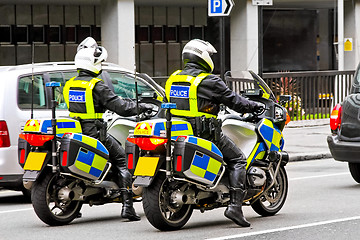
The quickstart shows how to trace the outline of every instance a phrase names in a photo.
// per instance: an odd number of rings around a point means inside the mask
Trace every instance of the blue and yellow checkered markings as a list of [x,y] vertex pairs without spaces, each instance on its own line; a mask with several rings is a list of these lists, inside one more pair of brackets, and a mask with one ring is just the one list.
[[80,134],[74,134],[73,133],[72,138],[76,140],[84,143],[108,155],[109,153],[105,146],[98,140],[94,138]]
[[199,138],[195,137],[188,137],[187,140],[189,142],[202,147],[216,154],[221,157],[223,157],[223,155],[216,145],[213,143],[204,139]]
[[260,133],[264,140],[270,151],[279,151],[280,149],[280,147],[282,135],[281,131],[269,120],[268,119],[264,119],[263,123],[260,125],[259,130]]
[[[193,133],[191,125],[188,123],[180,121],[175,121],[173,122],[172,123],[171,132],[172,138],[175,136],[184,136],[193,135]],[[166,122],[159,122],[155,124],[153,131],[154,136],[160,136],[160,134],[162,130],[166,130]]]
[[[66,120],[60,119],[58,120],[57,121],[57,128],[56,130],[58,137],[60,133],[62,137],[63,132],[64,133],[69,132],[81,133],[82,132],[80,123],[73,120]],[[41,132],[46,133],[48,132],[48,128],[50,128],[52,127],[51,122],[51,120],[44,120],[41,127]]]
[[206,179],[210,181],[214,181],[221,167],[221,162],[218,161],[212,158],[205,154],[202,154],[198,152],[196,152],[191,165],[190,167],[190,171],[194,174],[198,176]]
[[280,143],[280,150],[282,151],[284,147],[285,143],[283,136],[284,135],[282,135]]
[[101,174],[107,162],[108,161],[104,158],[96,154],[91,151],[81,148],[80,149],[77,156],[77,157],[75,161],[75,165],[78,169],[90,174],[98,178]]
[[253,150],[249,156],[247,160],[247,164],[246,168],[256,159],[263,159],[263,158],[265,155],[266,151],[266,147],[264,143],[262,142],[256,144]]

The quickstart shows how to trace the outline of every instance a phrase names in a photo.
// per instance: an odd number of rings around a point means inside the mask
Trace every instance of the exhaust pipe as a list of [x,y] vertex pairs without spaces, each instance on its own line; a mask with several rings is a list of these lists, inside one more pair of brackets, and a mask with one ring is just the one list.
[[61,188],[58,193],[58,196],[59,200],[60,200],[65,202],[70,201],[74,199],[75,195],[74,191],[73,191],[66,186],[66,187]]

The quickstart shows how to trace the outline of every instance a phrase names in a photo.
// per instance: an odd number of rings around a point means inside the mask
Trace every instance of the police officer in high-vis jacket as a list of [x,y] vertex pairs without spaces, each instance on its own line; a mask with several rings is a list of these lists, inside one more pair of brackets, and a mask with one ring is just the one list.
[[[229,172],[230,192],[230,203],[225,212],[225,216],[232,220],[237,224],[244,227],[251,226],[242,214],[242,203],[246,194],[245,186],[246,182],[246,160],[240,149],[236,146],[232,140],[221,132],[221,124],[216,119],[221,103],[232,109],[240,113],[249,112],[260,111],[263,107],[255,102],[247,99],[230,90],[222,80],[217,76],[210,73],[213,71],[214,65],[210,55],[216,53],[216,49],[208,42],[199,39],[195,39],[188,42],[184,47],[182,54],[183,61],[185,65],[184,69],[174,72],[169,78],[166,83],[165,90],[168,101],[176,104],[176,109],[172,109],[171,113],[175,116],[186,118],[192,124],[195,135],[215,142],[222,152],[228,167]],[[212,129],[214,125],[217,126],[216,130]]]
[[[106,133],[106,127],[103,121],[102,117],[105,110],[110,110],[122,116],[131,116],[136,114],[136,103],[120,99],[102,80],[96,77],[102,72],[102,62],[106,61],[107,55],[106,49],[97,45],[94,39],[87,37],[79,46],[75,58],[75,64],[78,70],[78,75],[66,82],[63,90],[64,98],[70,112],[70,116],[79,119],[82,127],[83,134],[99,139],[105,145],[109,152],[109,159],[114,166],[113,170],[118,176],[116,181],[120,188],[123,201],[121,216],[132,221],[136,221],[140,220],[133,207],[132,193],[131,188],[132,185],[131,176],[126,166],[125,157],[125,151],[119,142],[113,137]],[[143,104],[139,104],[139,108],[140,112],[146,111],[150,106]]]

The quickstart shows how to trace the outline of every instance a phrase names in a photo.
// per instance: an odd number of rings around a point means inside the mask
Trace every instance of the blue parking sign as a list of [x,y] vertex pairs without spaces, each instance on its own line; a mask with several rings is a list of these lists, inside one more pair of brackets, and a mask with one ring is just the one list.
[[208,16],[229,16],[229,15],[234,4],[233,0],[208,0]]

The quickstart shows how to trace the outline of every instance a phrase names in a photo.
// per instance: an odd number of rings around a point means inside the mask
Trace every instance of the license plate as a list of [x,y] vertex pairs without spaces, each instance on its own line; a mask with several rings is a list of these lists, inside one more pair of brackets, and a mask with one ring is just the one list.
[[136,176],[154,176],[155,172],[156,169],[159,161],[159,157],[140,157],[137,163],[137,165],[134,174]]
[[24,166],[24,170],[30,170],[37,171],[41,170],[42,167],[47,153],[45,152],[30,152],[27,158]]

